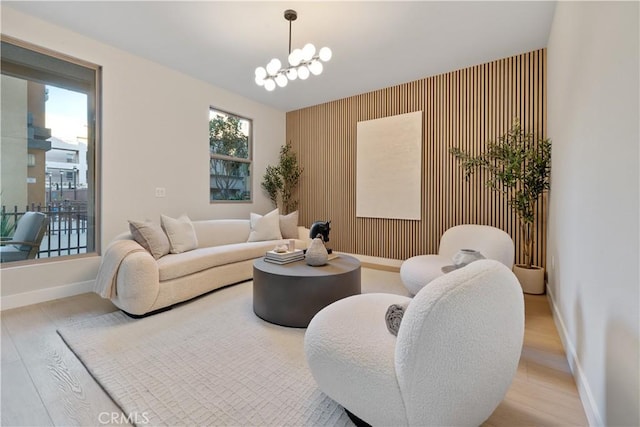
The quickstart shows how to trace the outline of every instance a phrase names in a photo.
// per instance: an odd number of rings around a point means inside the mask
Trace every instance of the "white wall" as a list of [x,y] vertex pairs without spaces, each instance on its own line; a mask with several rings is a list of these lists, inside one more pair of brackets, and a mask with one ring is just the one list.
[[549,289],[560,329],[591,425],[640,426],[639,403],[639,259],[639,139],[639,4],[635,2],[558,2],[548,46],[548,134],[553,143],[548,242]]
[[[265,213],[273,207],[261,190],[260,182],[267,165],[276,163],[280,146],[285,142],[285,113],[257,103],[141,58],[21,13],[2,4],[2,33],[16,38],[103,66],[102,97],[101,211],[102,249],[116,235],[128,229],[127,219],[151,219],[158,222],[161,212],[174,217],[186,212],[192,219],[219,218],[248,218],[250,212]],[[209,204],[209,168],[208,123],[209,105],[253,119],[253,204]],[[94,279],[99,263],[98,256],[67,261],[59,261],[31,266],[1,268],[3,309],[12,295],[65,285],[83,283]],[[166,187],[166,198],[155,198],[155,187]],[[45,294],[36,292],[31,300]]]

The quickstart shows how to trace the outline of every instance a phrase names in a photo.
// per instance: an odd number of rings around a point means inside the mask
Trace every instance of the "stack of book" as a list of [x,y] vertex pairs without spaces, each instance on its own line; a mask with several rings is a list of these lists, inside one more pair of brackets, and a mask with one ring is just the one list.
[[276,252],[272,250],[265,253],[265,261],[277,264],[285,264],[302,260],[304,259],[304,255],[303,250],[297,249],[293,251],[281,252]]

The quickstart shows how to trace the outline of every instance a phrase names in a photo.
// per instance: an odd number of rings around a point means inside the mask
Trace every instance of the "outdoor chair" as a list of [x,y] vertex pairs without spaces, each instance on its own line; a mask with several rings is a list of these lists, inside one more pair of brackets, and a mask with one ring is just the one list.
[[18,221],[15,231],[13,236],[1,241],[0,252],[0,263],[31,259],[34,259],[38,253],[40,245],[48,225],[48,218],[44,213],[38,212],[26,212]]

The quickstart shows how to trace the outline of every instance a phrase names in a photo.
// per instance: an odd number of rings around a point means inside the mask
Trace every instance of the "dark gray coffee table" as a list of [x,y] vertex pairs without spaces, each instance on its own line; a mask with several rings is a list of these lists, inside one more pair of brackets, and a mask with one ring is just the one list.
[[314,267],[309,266],[303,261],[282,265],[270,263],[261,258],[254,262],[253,271],[253,308],[256,315],[268,322],[284,326],[295,327],[307,327],[313,316],[323,308],[332,303],[345,297],[361,293],[361,275],[360,262],[354,257],[341,254],[324,266]]

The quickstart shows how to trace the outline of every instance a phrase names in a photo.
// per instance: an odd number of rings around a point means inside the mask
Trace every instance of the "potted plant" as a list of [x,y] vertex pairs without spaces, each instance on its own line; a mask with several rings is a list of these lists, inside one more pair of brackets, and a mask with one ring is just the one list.
[[495,191],[505,194],[509,205],[518,217],[522,234],[521,249],[524,263],[514,265],[514,272],[526,293],[540,294],[544,292],[544,271],[542,267],[532,265],[532,255],[534,239],[536,232],[536,213],[537,203],[542,194],[549,189],[549,184],[551,156],[551,140],[542,139],[522,129],[520,122],[516,119],[509,131],[495,141],[488,142],[485,151],[475,157],[455,147],[450,149],[450,153],[460,161],[467,180],[479,168],[488,172],[486,185]]
[[291,143],[290,142],[281,147],[280,151],[279,162],[277,166],[268,165],[261,185],[273,203],[275,207],[279,207],[282,214],[286,215],[296,210],[298,202],[294,195],[296,189],[303,170],[299,165],[295,152],[292,151]]

